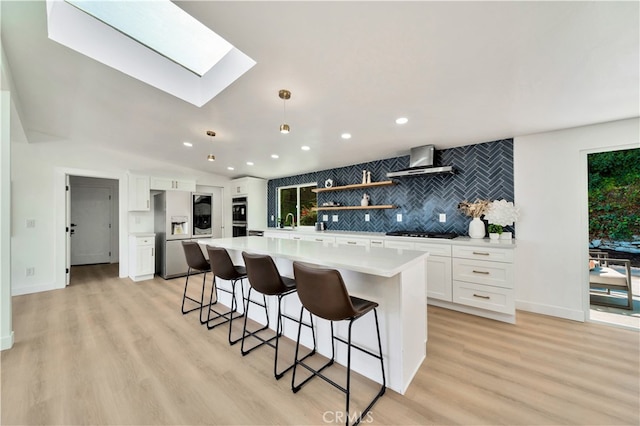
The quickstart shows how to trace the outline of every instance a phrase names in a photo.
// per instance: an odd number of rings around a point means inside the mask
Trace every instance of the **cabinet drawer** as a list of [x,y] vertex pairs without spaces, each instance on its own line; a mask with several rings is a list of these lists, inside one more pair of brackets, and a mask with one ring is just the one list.
[[514,269],[512,264],[496,262],[490,262],[467,259],[453,258],[453,279],[456,280],[489,285],[507,288],[513,288],[514,278]]
[[427,251],[432,255],[437,256],[451,256],[451,245],[445,244],[432,244],[419,242],[415,242],[414,246],[416,250]]
[[303,237],[304,240],[309,241],[316,242],[331,243],[335,243],[335,238],[333,237],[320,235],[316,236],[311,235],[307,235]]
[[340,245],[345,245],[362,246],[369,247],[370,243],[369,239],[354,238],[344,237],[336,237],[336,243]]
[[370,242],[370,246],[373,247],[384,247],[384,240],[380,239],[371,239]]
[[514,256],[514,251],[511,249],[503,249],[484,247],[476,247],[454,246],[453,249],[453,257],[469,259],[496,261],[499,262],[513,262]]
[[152,237],[137,237],[136,236],[135,241],[136,246],[140,246],[155,245],[155,239]]
[[512,314],[515,312],[515,307],[514,298],[512,290],[497,287],[487,286],[465,282],[453,281],[453,302],[461,304],[503,313]]
[[405,241],[384,240],[384,248],[403,249],[414,249],[414,243]]

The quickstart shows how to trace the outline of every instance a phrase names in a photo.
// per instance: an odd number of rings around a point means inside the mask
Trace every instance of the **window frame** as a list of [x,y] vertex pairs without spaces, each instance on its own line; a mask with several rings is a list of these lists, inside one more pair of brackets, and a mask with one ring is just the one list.
[[[308,182],[304,183],[291,185],[280,186],[276,187],[276,194],[277,204],[276,213],[277,211],[276,220],[276,227],[279,227],[279,223],[277,219],[280,215],[281,211],[281,190],[291,189],[296,188],[296,200],[295,213],[296,227],[306,229],[314,229],[314,225],[299,225],[301,217],[300,198],[300,189],[302,188],[315,186],[316,189],[318,186],[317,182]],[[317,205],[317,192],[316,194],[316,207]]]

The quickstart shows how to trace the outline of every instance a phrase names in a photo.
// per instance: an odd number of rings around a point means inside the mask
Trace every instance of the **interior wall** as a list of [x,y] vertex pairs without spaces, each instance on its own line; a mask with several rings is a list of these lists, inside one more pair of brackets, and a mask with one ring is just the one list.
[[[505,139],[436,151],[435,165],[451,165],[456,170],[455,174],[441,174],[394,178],[395,185],[354,190],[322,192],[317,195],[318,204],[332,201],[347,206],[359,205],[364,193],[370,196],[371,205],[393,205],[398,207],[393,209],[365,210],[320,211],[318,219],[323,221],[323,215],[327,215],[326,225],[328,230],[383,232],[403,230],[420,230],[466,235],[471,219],[457,210],[458,203],[464,200],[487,199],[504,199],[514,202],[513,173],[513,139]],[[332,179],[335,186],[361,183],[363,170],[371,171],[371,182],[387,181],[386,173],[409,167],[409,156],[402,156],[271,180],[268,183],[268,223],[270,227],[276,226],[277,210],[277,187],[288,186],[315,182],[322,188],[326,179]],[[446,216],[446,222],[439,222],[439,216],[443,212]],[[402,222],[396,221],[397,214],[402,214]],[[333,222],[333,215],[338,216],[338,222]],[[369,215],[370,221],[365,221],[365,214]],[[515,231],[509,226],[508,231]]]
[[[215,186],[228,186],[229,179],[225,177],[182,168],[125,153],[99,149],[81,144],[53,140],[45,143],[29,143],[12,140],[12,176],[13,184],[12,213],[13,217],[11,247],[13,255],[11,264],[12,278],[12,294],[24,294],[64,287],[64,261],[65,257],[64,214],[64,174],[119,179],[120,257],[120,277],[128,276],[128,251],[127,238],[128,232],[153,232],[153,220],[142,221],[133,229],[129,230],[129,223],[136,223],[135,214],[128,212],[127,172],[132,171],[138,174],[158,175],[161,170],[163,176],[187,177],[201,184]],[[23,224],[27,218],[35,219],[37,227],[27,229]],[[24,272],[27,266],[35,268],[35,275],[26,277]]]
[[11,203],[10,132],[10,115],[10,95],[8,91],[1,91],[0,96],[0,350],[10,349],[15,341],[12,326],[11,281],[11,248],[10,243]]
[[588,222],[587,197],[587,153],[618,149],[636,148],[640,146],[640,118],[624,120],[520,137],[514,139],[514,173],[515,195],[521,214],[517,227],[518,232],[516,256],[516,308],[575,320],[584,321],[589,308],[588,291]]

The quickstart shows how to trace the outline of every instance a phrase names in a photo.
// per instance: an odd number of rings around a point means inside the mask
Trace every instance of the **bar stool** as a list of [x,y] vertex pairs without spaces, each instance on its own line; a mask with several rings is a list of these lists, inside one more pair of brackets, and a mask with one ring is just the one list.
[[[197,242],[191,241],[183,241],[182,245],[188,267],[188,271],[185,283],[184,292],[182,302],[182,315],[198,310],[200,311],[200,321],[202,325],[207,321],[202,319],[202,313],[204,309],[204,297],[206,282],[206,274],[211,271],[209,263],[205,258],[204,255]],[[193,270],[203,273],[203,277],[201,294],[201,298],[199,301],[191,297],[187,296],[187,290],[190,276]],[[198,304],[199,305],[189,310],[185,310],[185,303],[187,299]]]
[[[296,283],[294,279],[281,276],[272,258],[267,255],[252,254],[243,252],[243,257],[250,285],[247,296],[241,348],[241,352],[244,357],[253,350],[265,344],[275,349],[274,368],[274,376],[278,380],[288,371],[294,367],[293,363],[281,371],[277,372],[279,349],[279,340],[283,333],[283,317],[298,323],[298,319],[282,312],[282,299],[286,296],[296,292]],[[271,296],[277,296],[278,305],[276,331],[275,336],[267,339],[256,334],[269,328],[269,315],[266,302],[266,295]],[[266,317],[266,325],[254,331],[247,331],[247,321],[250,304],[254,304],[264,308]],[[250,336],[260,341],[257,345],[245,350],[245,339]],[[251,299],[252,289],[262,294],[263,303]],[[309,323],[304,325],[311,328],[314,344],[313,350],[302,359],[315,354],[315,334]]]
[[[229,323],[229,331],[228,340],[230,345],[233,345],[241,340],[241,338],[231,340],[233,319],[241,318],[244,314],[237,314],[238,303],[237,303],[235,287],[237,282],[240,281],[240,287],[243,301],[245,300],[244,295],[244,289],[241,281],[247,277],[245,266],[238,266],[234,265],[226,249],[207,245],[207,250],[211,269],[214,275],[213,284],[211,292],[211,305],[217,304],[218,298],[216,292],[216,302],[213,301],[214,290],[219,290],[227,293],[231,295],[231,306],[229,310],[224,312],[215,311],[210,305],[206,323],[208,329],[212,329],[222,324]],[[219,287],[217,284],[216,277],[231,282],[231,290]],[[223,320],[213,324],[211,323],[222,318]],[[216,314],[212,319],[211,315],[211,311]]]
[[[304,310],[308,310],[311,314],[331,322],[332,352],[331,360],[317,370],[312,368],[298,359],[298,353],[300,342],[300,326],[298,332],[292,380],[292,390],[295,394],[313,377],[318,376],[346,394],[346,426],[350,421],[349,413],[350,403],[351,368],[351,347],[380,360],[382,379],[382,386],[375,396],[353,424],[358,424],[369,411],[378,399],[386,392],[386,382],[377,311],[378,303],[349,295],[341,275],[338,270],[328,269],[322,269],[298,262],[293,262],[294,275],[297,283],[297,292],[302,303],[301,318]],[[361,318],[370,311],[374,312],[379,353],[377,354],[352,343],[352,326],[355,320]],[[347,344],[347,367],[346,388],[320,373],[326,368],[333,364],[335,360],[335,340]],[[347,341],[335,335],[333,321],[349,321]],[[296,368],[299,364],[313,374],[300,383],[295,385]]]

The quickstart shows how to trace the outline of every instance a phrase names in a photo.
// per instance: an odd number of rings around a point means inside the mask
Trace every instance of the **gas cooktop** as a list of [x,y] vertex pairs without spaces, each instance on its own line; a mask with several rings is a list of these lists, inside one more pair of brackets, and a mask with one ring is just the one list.
[[452,239],[457,237],[459,235],[452,233],[439,233],[435,232],[413,231],[393,231],[385,233],[388,236],[397,236],[410,237],[429,238]]

